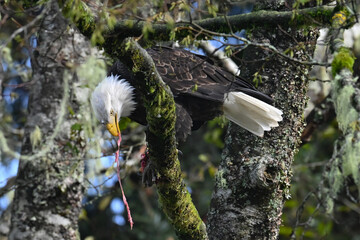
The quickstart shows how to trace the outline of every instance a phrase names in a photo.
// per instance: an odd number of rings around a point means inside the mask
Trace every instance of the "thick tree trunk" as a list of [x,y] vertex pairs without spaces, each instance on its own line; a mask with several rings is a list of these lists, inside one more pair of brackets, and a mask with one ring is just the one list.
[[29,113],[25,129],[25,134],[21,154],[19,170],[16,182],[17,187],[12,207],[11,229],[8,239],[79,239],[78,228],[78,218],[81,206],[83,187],[83,161],[71,161],[76,156],[78,160],[84,158],[87,149],[81,146],[80,129],[71,127],[81,120],[79,114],[74,115],[80,107],[79,100],[76,96],[74,84],[77,84],[78,79],[73,71],[65,66],[70,67],[68,59],[72,61],[71,66],[75,66],[84,61],[84,55],[89,54],[90,47],[88,42],[68,26],[68,22],[63,17],[56,2],[50,0],[43,10],[44,16],[40,25],[37,37],[37,46],[32,63],[33,73],[33,84],[30,89]]
[[[284,118],[279,127],[266,134],[264,138],[254,136],[241,129],[234,124],[230,124],[226,138],[226,145],[223,152],[221,164],[217,175],[215,190],[212,198],[208,228],[210,239],[277,239],[281,222],[282,209],[285,201],[289,197],[289,190],[291,175],[291,165],[298,146],[300,142],[300,137],[303,127],[303,112],[306,102],[307,80],[308,66],[300,65],[261,49],[257,49],[250,47],[244,53],[244,64],[240,74],[248,79],[252,79],[254,73],[259,72],[263,80],[260,89],[275,99],[275,106],[281,109],[284,113]],[[277,47],[281,52],[292,47],[295,59],[308,60],[307,56],[311,55],[314,46],[305,48],[296,48],[299,42],[308,43],[316,41],[317,32],[312,30],[302,31],[289,28],[285,30],[278,27],[274,29],[255,29],[251,34],[252,41],[257,42],[269,43]],[[265,57],[266,60],[251,62]]]

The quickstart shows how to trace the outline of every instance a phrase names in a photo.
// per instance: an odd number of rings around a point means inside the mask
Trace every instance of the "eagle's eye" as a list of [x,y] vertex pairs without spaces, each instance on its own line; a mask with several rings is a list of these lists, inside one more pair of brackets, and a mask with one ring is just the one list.
[[113,116],[114,115],[114,111],[112,110],[110,110],[110,116]]

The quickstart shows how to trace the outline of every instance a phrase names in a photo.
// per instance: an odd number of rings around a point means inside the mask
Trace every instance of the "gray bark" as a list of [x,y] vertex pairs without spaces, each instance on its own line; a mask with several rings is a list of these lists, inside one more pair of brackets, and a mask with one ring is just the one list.
[[34,84],[30,88],[29,113],[26,123],[18,175],[16,181],[17,188],[12,206],[12,215],[9,239],[79,239],[78,228],[78,218],[80,210],[83,191],[83,161],[73,161],[75,156],[78,160],[84,158],[87,149],[81,143],[80,131],[75,133],[71,126],[75,123],[79,122],[83,116],[69,114],[69,108],[76,113],[80,107],[80,101],[76,96],[74,87],[79,81],[74,71],[69,68],[84,62],[84,56],[89,54],[90,47],[88,43],[71,29],[59,10],[57,2],[49,1],[44,9],[44,16],[39,27],[37,47],[32,63]]
[[[260,71],[263,81],[260,89],[275,99],[275,106],[281,109],[284,113],[284,118],[279,127],[266,134],[263,139],[250,134],[231,123],[228,129],[221,164],[218,171],[215,189],[212,199],[209,215],[208,233],[211,239],[277,239],[281,222],[282,210],[285,200],[289,198],[289,190],[291,175],[291,164],[300,142],[300,138],[303,127],[303,112],[306,102],[307,80],[308,66],[296,64],[262,49],[248,48],[244,53],[244,61],[252,61],[257,59],[266,58],[265,61],[250,62],[243,65],[241,70],[244,77],[251,79],[254,73]],[[306,33],[304,31],[287,28],[285,31],[278,27],[270,29],[255,29],[252,33],[252,41],[270,43],[282,51],[295,46],[300,42],[316,41],[317,31],[311,30]],[[294,57],[305,61],[311,54],[313,47],[307,46],[306,50],[298,49],[294,50]]]
[[[357,69],[354,64],[356,59],[353,53],[354,49],[347,48],[344,43],[344,29],[341,28],[341,17],[334,20],[333,25],[327,37],[332,53],[334,57],[332,61],[332,80],[331,99],[333,103],[339,128],[341,133],[334,145],[333,155],[326,165],[321,182],[318,188],[318,194],[321,204],[325,209],[328,214],[333,213],[335,206],[335,201],[344,197],[350,199],[354,204],[359,202],[360,177],[359,173],[360,165],[360,136],[358,127],[360,124],[360,83],[357,76],[352,71]],[[346,195],[342,196],[342,191],[346,191]]]

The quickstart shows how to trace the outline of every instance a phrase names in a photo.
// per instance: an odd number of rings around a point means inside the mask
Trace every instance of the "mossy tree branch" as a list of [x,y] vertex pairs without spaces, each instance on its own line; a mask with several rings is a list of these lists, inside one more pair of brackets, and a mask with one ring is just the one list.
[[[152,23],[152,30],[148,35],[148,40],[165,41],[174,40],[171,38],[179,39],[188,35],[197,26],[204,28],[210,31],[214,31],[224,33],[229,33],[246,29],[252,29],[255,27],[273,27],[280,26],[284,27],[293,26],[299,27],[304,26],[321,25],[323,26],[330,25],[333,14],[334,7],[323,6],[301,9],[295,12],[289,11],[268,11],[262,10],[249,13],[230,16],[226,18],[222,16],[218,17],[192,21],[193,22],[182,22],[174,24],[171,28],[166,22],[160,23]],[[97,22],[96,17],[99,12],[95,13],[88,7],[84,3],[73,0],[60,0],[59,3],[63,8],[64,15],[71,19],[76,25],[82,33],[89,37],[97,30]],[[149,23],[145,21],[133,20],[123,20],[117,22],[114,27],[105,26],[103,33],[104,37],[108,41],[120,43],[124,39],[128,37],[141,36],[143,32],[145,25]],[[204,38],[206,34],[198,34],[198,39]],[[175,36],[171,36],[171,31],[175,31]],[[99,6],[97,9],[101,9]]]
[[152,59],[145,50],[140,47],[138,43],[131,39],[126,39],[122,45],[121,51],[118,52],[122,61],[132,70],[137,81],[137,88],[142,94],[147,113],[148,130],[147,135],[148,146],[151,163],[156,171],[157,175],[157,188],[159,197],[159,201],[165,213],[174,227],[177,234],[180,239],[207,239],[207,235],[205,227],[192,201],[189,193],[183,180],[176,147],[175,130],[175,121],[176,119],[174,98],[168,86],[162,80],[156,69]]
[[331,32],[338,35],[334,36],[331,35],[328,37],[333,39],[331,49],[333,49],[334,58],[332,62],[332,72],[333,76],[331,97],[334,103],[338,123],[342,134],[336,142],[334,147],[334,151],[332,157],[327,165],[323,175],[323,180],[319,188],[321,199],[328,213],[333,212],[334,201],[338,196],[338,194],[346,183],[347,179],[351,178],[357,186],[357,192],[360,193],[360,175],[359,171],[360,163],[360,135],[359,131],[360,127],[360,84],[357,78],[353,76],[353,67],[355,58],[351,50],[343,46],[343,24],[348,20],[345,11],[340,11],[335,14]]
[[[177,23],[174,26],[176,30],[176,39],[186,36],[197,26],[212,31],[223,33],[229,33],[239,31],[243,29],[252,29],[258,27],[267,27],[272,28],[280,25],[281,27],[295,26],[300,27],[305,25],[309,26],[321,24],[324,26],[330,24],[332,15],[333,7],[323,6],[297,10],[296,13],[289,11],[267,11],[263,10],[242,14],[224,17],[223,16],[198,20],[190,22]],[[140,36],[146,22],[142,21],[126,20],[126,21],[118,21],[113,30],[112,30],[107,34],[113,38],[117,38],[129,35],[132,36]],[[150,39],[165,41],[172,40],[169,39],[171,29],[165,24],[160,23],[156,24],[152,24],[153,31],[149,35]],[[200,39],[205,37],[206,35],[199,34],[198,36]],[[231,30],[229,27],[230,24]]]

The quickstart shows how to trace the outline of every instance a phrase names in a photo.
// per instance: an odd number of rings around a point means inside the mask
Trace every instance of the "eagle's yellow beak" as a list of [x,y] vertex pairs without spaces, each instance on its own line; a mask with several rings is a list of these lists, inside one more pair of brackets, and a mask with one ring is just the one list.
[[106,124],[106,126],[107,130],[114,136],[117,137],[121,134],[118,122],[117,114],[113,114],[115,115],[111,115],[109,123]]

